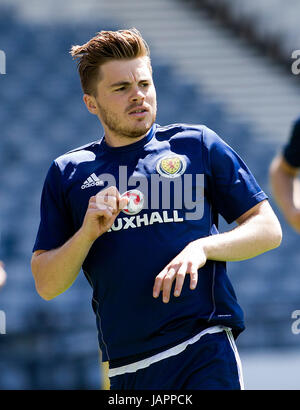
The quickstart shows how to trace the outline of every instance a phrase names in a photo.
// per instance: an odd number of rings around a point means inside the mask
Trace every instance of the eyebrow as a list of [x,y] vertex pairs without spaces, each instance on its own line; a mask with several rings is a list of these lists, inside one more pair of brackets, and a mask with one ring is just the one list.
[[[111,88],[118,87],[122,86],[129,85],[132,83],[128,81],[120,81],[115,83],[114,83],[109,86]],[[150,78],[146,78],[141,80],[137,83],[147,82],[150,81]]]
[[115,83],[114,83],[109,86],[111,88],[125,85],[129,85],[131,83],[127,81],[120,81]]

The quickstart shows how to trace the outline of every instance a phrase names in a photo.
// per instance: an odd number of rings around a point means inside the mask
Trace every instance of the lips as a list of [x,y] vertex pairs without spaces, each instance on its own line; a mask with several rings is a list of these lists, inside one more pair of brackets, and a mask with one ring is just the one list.
[[148,109],[144,107],[136,107],[134,108],[129,111],[129,115],[141,115],[149,111],[148,110]]

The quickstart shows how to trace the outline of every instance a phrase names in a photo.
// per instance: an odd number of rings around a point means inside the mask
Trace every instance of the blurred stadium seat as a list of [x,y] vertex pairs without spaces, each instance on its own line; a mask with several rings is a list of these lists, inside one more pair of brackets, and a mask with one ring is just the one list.
[[300,36],[299,27],[299,21],[300,5],[297,0],[292,0],[288,2],[281,0],[266,0],[264,1],[256,0],[249,2],[243,2],[239,0],[188,0],[194,6],[210,10],[213,15],[226,20],[227,24],[231,25],[238,29],[240,32],[248,35],[260,45],[287,64],[293,50],[299,49]]

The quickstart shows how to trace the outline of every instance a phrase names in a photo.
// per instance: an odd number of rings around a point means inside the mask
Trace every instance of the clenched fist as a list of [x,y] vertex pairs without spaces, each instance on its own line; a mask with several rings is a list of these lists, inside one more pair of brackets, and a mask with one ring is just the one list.
[[111,227],[121,210],[125,208],[129,200],[127,197],[122,197],[116,187],[112,186],[99,192],[97,195],[90,198],[88,206],[82,226],[82,230],[91,241],[94,241]]

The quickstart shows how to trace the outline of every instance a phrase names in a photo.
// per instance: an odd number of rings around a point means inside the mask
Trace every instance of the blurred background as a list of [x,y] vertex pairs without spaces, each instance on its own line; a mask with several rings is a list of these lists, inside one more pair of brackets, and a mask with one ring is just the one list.
[[[100,138],[102,130],[96,117],[90,115],[82,102],[82,93],[76,67],[68,53],[72,44],[82,44],[101,30],[137,27],[150,46],[158,99],[158,123],[163,125],[175,122],[202,123],[213,129],[243,157],[263,188],[270,196],[270,201],[282,224],[284,238],[281,247],[251,260],[228,264],[229,274],[244,312],[247,330],[236,340],[243,364],[246,389],[300,389],[300,335],[292,332],[292,312],[300,309],[300,265],[299,236],[285,223],[272,199],[268,177],[268,168],[273,157],[287,141],[292,123],[300,113],[300,76],[292,73],[292,52],[300,48],[299,14],[300,6],[298,0],[271,0],[244,2],[237,0],[63,0],[0,0],[0,49],[6,54],[6,75],[0,75],[0,259],[4,261],[8,277],[6,285],[0,290],[0,309],[6,315],[6,334],[0,334],[0,389],[100,389],[103,385],[94,315],[91,308],[91,290],[82,273],[68,291],[50,302],[43,301],[36,293],[30,267],[31,253],[38,227],[40,195],[46,173],[53,159],[71,149]],[[221,222],[222,230],[230,228]]]

